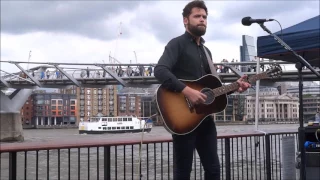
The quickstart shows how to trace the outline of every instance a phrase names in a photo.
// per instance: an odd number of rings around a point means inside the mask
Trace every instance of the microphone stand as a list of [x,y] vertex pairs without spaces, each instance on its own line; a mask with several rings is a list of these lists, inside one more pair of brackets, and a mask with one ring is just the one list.
[[270,32],[270,30],[265,27],[263,23],[262,21],[262,23],[258,23],[261,27],[261,28],[272,36],[287,50],[291,52],[296,56],[299,61],[298,62],[297,61],[295,66],[298,71],[299,81],[299,120],[300,126],[298,131],[299,133],[299,148],[301,155],[300,175],[300,180],[305,180],[306,178],[305,158],[304,139],[305,139],[304,134],[305,128],[304,130],[303,121],[303,98],[302,96],[303,86],[302,69],[303,65],[307,67],[309,69],[320,78],[320,74],[313,68],[311,66],[304,58],[299,55],[294,51],[283,41],[276,35]]

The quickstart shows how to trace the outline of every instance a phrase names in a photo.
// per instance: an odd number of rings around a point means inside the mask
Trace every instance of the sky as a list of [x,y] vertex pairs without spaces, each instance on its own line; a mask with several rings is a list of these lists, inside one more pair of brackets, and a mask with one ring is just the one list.
[[[20,61],[27,61],[31,50],[30,62],[42,62],[109,63],[109,55],[113,56],[122,63],[156,63],[162,54],[165,46],[171,39],[184,33],[182,10],[189,1],[83,1],[1,1],[1,60]],[[213,1],[205,1],[208,8],[208,21],[207,32],[203,37],[206,41],[206,45],[211,51],[214,62],[219,62],[223,59],[240,59],[239,47],[242,43],[242,35],[253,36],[256,42],[258,36],[268,35],[259,25],[243,26],[241,22],[242,17],[250,16],[255,19],[273,18],[279,21],[283,29],[318,15],[320,5],[318,1],[303,0],[295,1],[290,0],[280,1],[273,0],[223,1],[211,0]],[[17,72],[18,70],[13,64],[1,63],[1,69],[10,72]],[[274,21],[264,23],[273,33],[280,30],[278,23]],[[22,64],[23,68],[38,66]]]

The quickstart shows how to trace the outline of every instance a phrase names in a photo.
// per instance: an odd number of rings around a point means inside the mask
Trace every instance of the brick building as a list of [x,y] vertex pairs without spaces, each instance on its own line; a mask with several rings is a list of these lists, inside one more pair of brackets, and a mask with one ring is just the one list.
[[28,124],[26,125],[30,124],[33,116],[33,99],[30,95],[29,97],[22,108],[21,109],[20,111],[21,115],[22,124]]
[[81,119],[85,121],[89,119],[90,117],[99,115],[108,116],[117,116],[117,86],[113,85],[110,85],[106,88],[77,88],[77,92],[78,106],[80,108],[79,119]]
[[121,116],[132,115],[140,117],[142,116],[141,109],[141,96],[140,98],[139,94],[118,94],[118,116]]
[[77,100],[76,95],[72,94],[64,94],[46,93],[41,94],[32,94],[31,97],[33,100],[33,115],[31,124],[36,126],[41,125],[63,125],[76,124],[78,115]]
[[142,117],[146,118],[156,113],[156,111],[153,99],[154,95],[155,89],[149,88],[144,89],[140,88],[123,88],[118,94],[118,114],[119,116],[124,115],[134,115],[138,117]]

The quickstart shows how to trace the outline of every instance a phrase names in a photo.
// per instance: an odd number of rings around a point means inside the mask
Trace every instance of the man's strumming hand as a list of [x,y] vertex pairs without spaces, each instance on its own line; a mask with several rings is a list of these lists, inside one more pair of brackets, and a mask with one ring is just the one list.
[[206,95],[197,90],[191,88],[187,86],[182,90],[182,92],[189,100],[190,102],[191,100],[192,105],[196,105],[199,104],[204,103],[207,97]]

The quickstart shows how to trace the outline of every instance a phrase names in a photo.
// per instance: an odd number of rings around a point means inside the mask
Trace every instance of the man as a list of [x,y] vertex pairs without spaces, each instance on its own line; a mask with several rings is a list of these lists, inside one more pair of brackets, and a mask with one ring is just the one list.
[[[207,74],[211,73],[203,47],[204,39],[200,36],[205,35],[207,23],[207,9],[205,3],[202,1],[191,1],[183,10],[183,21],[186,31],[184,34],[171,40],[166,46],[163,54],[160,58],[158,63],[154,70],[155,77],[162,83],[164,87],[175,92],[181,92],[194,104],[203,103],[207,97],[204,94],[187,86],[177,79],[195,80]],[[175,165],[174,174],[174,180],[189,180],[192,166],[193,154],[194,148],[196,148],[205,171],[205,180],[220,180],[220,165],[217,150],[217,131],[213,120],[210,116],[200,124],[193,132],[186,135],[172,135],[173,139],[173,150],[175,158],[174,165]],[[249,88],[250,84],[243,82],[246,75],[237,81],[240,87],[237,91],[242,92]],[[210,55],[211,57],[211,52],[206,48]]]

